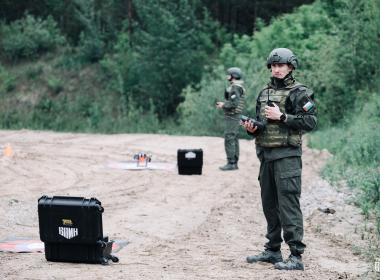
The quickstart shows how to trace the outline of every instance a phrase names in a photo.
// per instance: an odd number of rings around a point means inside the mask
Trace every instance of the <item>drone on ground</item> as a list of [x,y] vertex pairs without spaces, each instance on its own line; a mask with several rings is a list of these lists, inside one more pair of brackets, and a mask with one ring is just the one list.
[[133,156],[133,158],[136,162],[138,167],[147,167],[149,161],[150,163],[151,161],[152,156],[151,154],[147,154],[143,152],[139,152]]

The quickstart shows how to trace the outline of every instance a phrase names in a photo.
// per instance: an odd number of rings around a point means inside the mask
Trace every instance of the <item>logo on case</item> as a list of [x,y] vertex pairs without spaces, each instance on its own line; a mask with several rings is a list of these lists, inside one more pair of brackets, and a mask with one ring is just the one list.
[[185,158],[188,159],[192,159],[196,158],[196,154],[193,152],[188,152],[185,154]]
[[65,225],[72,226],[73,224],[72,220],[68,219],[62,219],[62,224]]
[[60,235],[67,239],[71,239],[77,236],[78,236],[78,228],[63,227],[59,227],[58,230],[59,235]]

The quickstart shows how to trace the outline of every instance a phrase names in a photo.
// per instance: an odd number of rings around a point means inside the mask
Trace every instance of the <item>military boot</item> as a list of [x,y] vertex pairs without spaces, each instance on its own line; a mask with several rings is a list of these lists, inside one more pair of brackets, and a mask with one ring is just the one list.
[[282,262],[276,263],[274,267],[277,269],[282,270],[304,270],[304,266],[302,260],[302,256],[290,255],[288,259]]
[[238,167],[236,163],[234,163],[228,162],[226,165],[219,167],[220,170],[225,171],[234,170],[238,169]]
[[284,261],[283,260],[282,255],[280,250],[278,251],[265,250],[265,251],[257,255],[249,256],[247,257],[247,261],[248,263],[261,262],[268,262],[273,264]]

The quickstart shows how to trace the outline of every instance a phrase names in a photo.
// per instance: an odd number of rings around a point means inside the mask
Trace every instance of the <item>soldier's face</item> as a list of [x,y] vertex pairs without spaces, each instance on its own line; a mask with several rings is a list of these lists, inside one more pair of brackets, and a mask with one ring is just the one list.
[[293,68],[291,67],[287,64],[272,64],[271,66],[271,70],[272,76],[276,78],[283,79],[287,74],[291,72]]

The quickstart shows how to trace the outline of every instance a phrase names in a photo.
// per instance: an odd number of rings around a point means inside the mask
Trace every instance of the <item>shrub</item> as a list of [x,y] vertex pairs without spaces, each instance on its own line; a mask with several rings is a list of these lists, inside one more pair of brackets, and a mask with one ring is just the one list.
[[209,77],[214,77],[208,81],[202,80],[198,88],[190,87],[190,86],[185,89],[182,94],[186,101],[179,105],[178,109],[181,119],[181,128],[183,132],[192,135],[222,135],[224,127],[224,118],[222,110],[216,110],[215,103],[217,101],[221,101],[225,87],[225,72],[223,68],[215,69]]
[[32,80],[33,80],[40,76],[43,72],[43,66],[39,64],[31,66],[29,66],[25,71],[25,75],[27,79]]
[[105,46],[104,42],[96,36],[91,37],[91,36],[84,34],[86,33],[81,33],[78,48],[77,47],[78,55],[79,59],[84,63],[93,63],[98,61],[104,56]]
[[15,89],[16,85],[16,78],[3,68],[0,63],[0,96],[5,93],[10,92]]
[[2,24],[0,30],[1,38],[0,47],[5,57],[12,61],[16,61],[25,58],[34,58],[46,52],[54,50],[57,46],[62,45],[65,41],[64,37],[60,33],[56,23],[50,15],[46,20],[29,15],[27,15],[23,18],[15,21],[8,25]]
[[55,78],[49,78],[47,82],[48,89],[54,94],[58,94],[62,91],[64,87],[63,86],[63,81],[59,79]]

